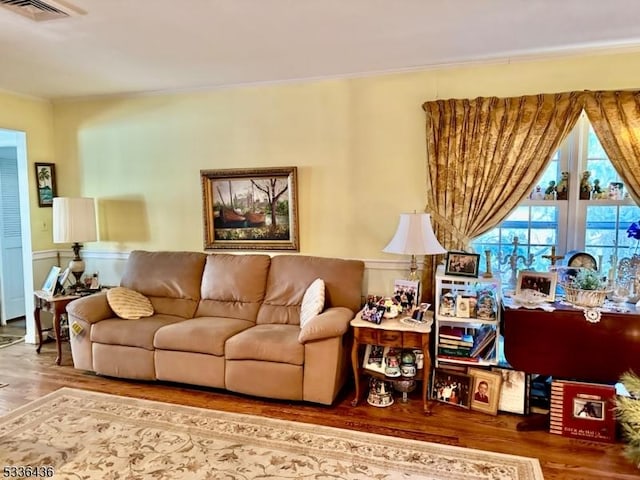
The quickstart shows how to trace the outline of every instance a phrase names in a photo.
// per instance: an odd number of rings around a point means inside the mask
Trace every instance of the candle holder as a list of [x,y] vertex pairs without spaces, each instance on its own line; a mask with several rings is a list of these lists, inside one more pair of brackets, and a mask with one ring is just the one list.
[[533,264],[534,258],[533,254],[529,254],[527,257],[518,254],[519,239],[516,235],[513,240],[513,251],[511,255],[503,258],[501,254],[499,254],[499,264],[504,265],[508,263],[510,268],[510,278],[508,284],[509,288],[515,290],[517,281],[518,271],[518,262],[521,261],[524,267],[529,267]]

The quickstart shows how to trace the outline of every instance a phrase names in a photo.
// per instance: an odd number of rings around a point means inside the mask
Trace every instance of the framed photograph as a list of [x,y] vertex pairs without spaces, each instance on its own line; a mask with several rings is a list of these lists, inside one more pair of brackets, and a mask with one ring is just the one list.
[[555,296],[557,280],[557,272],[519,271],[516,287],[516,296],[529,295],[534,295],[541,298],[545,301],[552,302],[555,300]]
[[495,415],[497,415],[499,402],[502,379],[502,375],[498,372],[480,369],[470,368],[468,372],[472,379],[471,409]]
[[58,278],[60,274],[61,269],[57,266],[53,266],[47,276],[42,286],[41,290],[50,295],[53,295],[58,284]]
[[397,303],[401,305],[404,313],[411,313],[420,301],[420,281],[405,280],[399,279],[394,281],[394,287],[393,296]]
[[499,411],[525,415],[529,413],[529,406],[528,401],[530,386],[530,375],[523,371],[515,370],[510,368],[494,367],[490,370],[501,374],[502,378],[498,408]]
[[57,196],[55,169],[55,164],[51,163],[35,163],[35,175],[37,187],[38,207],[52,207],[53,203],[53,198]]
[[445,275],[462,276],[478,278],[479,268],[480,255],[478,254],[462,252],[448,252],[447,254],[445,268]]
[[281,167],[279,168],[216,170],[201,170],[204,226],[204,249],[271,250],[299,250],[297,195],[297,167]]
[[472,311],[471,304],[471,300],[469,296],[458,295],[456,298],[456,316],[462,318],[469,318],[476,315]]
[[433,373],[432,380],[431,398],[438,401],[451,404],[460,407],[469,409],[470,405],[471,377],[465,373],[439,368],[435,368]]
[[70,273],[70,267],[68,267],[64,270],[60,272],[59,276],[58,274],[57,285],[54,290],[54,294],[63,293],[64,293],[65,288],[65,284],[67,281],[69,277]]
[[363,358],[363,368],[367,370],[383,374],[385,373],[385,346],[366,344],[365,354]]

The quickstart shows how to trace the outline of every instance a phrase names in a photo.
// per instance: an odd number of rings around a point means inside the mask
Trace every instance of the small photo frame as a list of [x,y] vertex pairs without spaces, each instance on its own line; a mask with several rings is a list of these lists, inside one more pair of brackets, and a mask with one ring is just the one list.
[[471,310],[471,305],[470,298],[462,295],[458,295],[456,299],[456,316],[462,318],[469,318],[475,315]]
[[433,373],[432,380],[431,399],[468,409],[470,405],[471,377],[465,373],[439,368],[435,368]]
[[529,414],[529,408],[528,401],[530,386],[530,375],[523,371],[493,366],[490,370],[501,374],[502,379],[498,409],[500,411],[524,415]]
[[470,368],[468,372],[472,380],[472,389],[470,405],[471,409],[494,415],[497,415],[499,402],[502,379],[502,375],[498,372],[480,369]]
[[49,272],[42,286],[42,291],[50,295],[53,295],[58,284],[58,278],[60,274],[61,269],[57,266],[53,266]]
[[548,302],[552,302],[555,300],[555,296],[557,280],[557,272],[519,271],[515,295],[520,296],[524,294],[534,295]]
[[576,418],[581,418],[598,421],[604,421],[605,417],[605,402],[603,401],[575,397],[573,400],[573,416]]
[[57,284],[56,288],[55,286],[54,294],[60,293],[64,293],[65,289],[65,284],[67,281],[69,277],[70,273],[70,267],[68,267],[60,273],[58,277]]
[[57,196],[55,169],[55,163],[35,163],[35,175],[37,190],[38,203],[39,207],[52,207],[53,203],[53,198]]
[[385,347],[380,345],[373,345],[370,344],[366,345],[365,354],[363,358],[363,368],[367,370],[383,374],[385,373]]
[[448,252],[447,254],[445,268],[445,275],[459,276],[472,277],[477,278],[479,273],[479,267],[480,255],[478,254],[462,252]]
[[418,304],[420,300],[420,281],[405,280],[399,279],[394,281],[394,286],[393,297],[397,304],[401,305],[403,312],[408,313],[412,312],[413,310]]

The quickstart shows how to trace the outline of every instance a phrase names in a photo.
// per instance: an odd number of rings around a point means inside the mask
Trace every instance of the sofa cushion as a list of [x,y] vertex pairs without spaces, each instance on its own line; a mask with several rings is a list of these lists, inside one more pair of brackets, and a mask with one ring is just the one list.
[[300,327],[303,328],[310,320],[310,319],[319,314],[323,310],[325,301],[325,287],[323,279],[315,279],[306,290],[302,300],[300,316]]
[[97,343],[115,345],[138,347],[153,351],[153,341],[156,331],[162,326],[178,322],[183,321],[182,317],[156,314],[150,317],[139,319],[129,320],[125,320],[118,318],[104,320],[93,324],[90,333],[90,338],[92,342]]
[[294,325],[274,324],[272,325],[256,325],[235,335],[227,340],[225,348],[225,359],[230,360],[252,360],[276,362],[298,365],[304,365],[304,346],[298,342],[299,327]]
[[226,340],[230,337],[252,326],[252,322],[245,320],[215,317],[199,317],[164,326],[156,332],[153,346],[157,349],[187,352],[203,353],[220,356],[224,356],[224,348]]
[[207,258],[202,278],[201,293],[201,299],[195,316],[224,317],[248,320],[255,323],[258,310],[264,298],[267,275],[270,263],[269,255],[255,254],[242,255],[226,254],[209,254]]
[[118,317],[125,319],[137,319],[151,316],[154,312],[152,304],[148,298],[136,291],[123,287],[118,287],[107,290],[107,298],[109,306]]
[[120,285],[139,292],[149,298],[153,305],[155,312],[160,314],[175,315],[185,318],[192,318],[200,301],[200,287],[206,258],[206,254],[197,252],[159,252],[133,251],[129,255],[121,281]]
[[350,309],[354,314],[359,310],[362,299],[362,282],[364,271],[364,261],[296,255],[277,255],[272,258],[268,276],[266,292],[264,301],[258,313],[257,324],[270,324],[277,323],[298,325],[300,317],[300,306],[307,287],[314,279],[321,278],[325,284],[325,308],[336,307],[345,307]]

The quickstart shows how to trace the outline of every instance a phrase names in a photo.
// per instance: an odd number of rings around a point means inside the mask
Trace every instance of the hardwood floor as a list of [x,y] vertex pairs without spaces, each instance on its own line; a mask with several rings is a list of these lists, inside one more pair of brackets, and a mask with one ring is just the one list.
[[[353,395],[353,388],[349,384],[332,407],[328,407],[296,402],[272,401],[227,393],[223,391],[174,384],[131,381],[101,377],[74,369],[68,344],[64,344],[62,366],[55,366],[55,342],[44,344],[40,355],[36,354],[34,345],[21,343],[0,349],[0,383],[9,384],[0,389],[0,416],[63,386],[205,408],[237,412],[358,430],[380,434],[538,458],[541,463],[545,479],[580,480],[621,479],[639,479],[640,472],[622,456],[623,443],[609,444],[569,439],[544,432],[518,432],[515,425],[523,418],[516,415],[503,414],[492,416],[443,404],[436,405],[431,416],[423,415],[418,392],[414,392],[408,404],[397,403],[387,408],[374,408],[363,402],[355,408],[350,405]],[[11,333],[3,328],[0,332]]]

